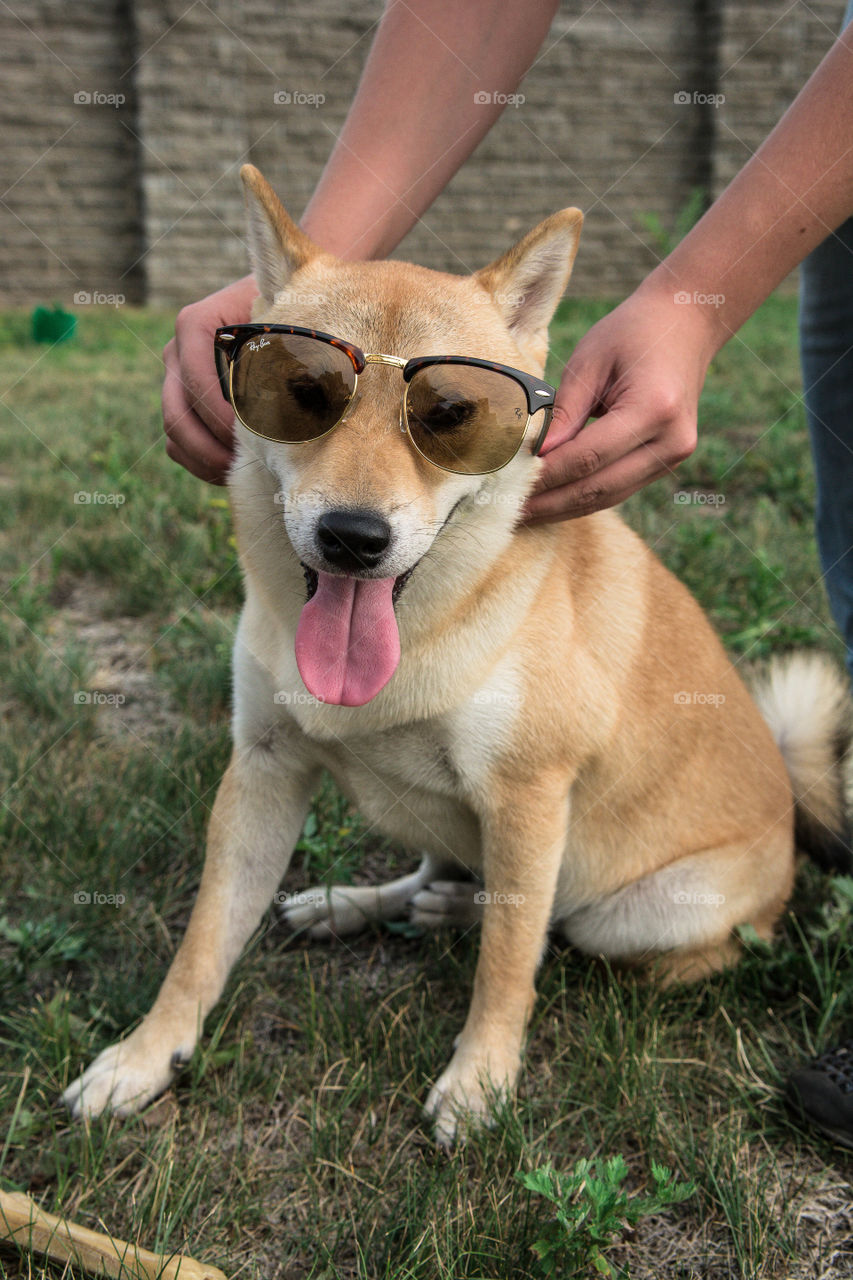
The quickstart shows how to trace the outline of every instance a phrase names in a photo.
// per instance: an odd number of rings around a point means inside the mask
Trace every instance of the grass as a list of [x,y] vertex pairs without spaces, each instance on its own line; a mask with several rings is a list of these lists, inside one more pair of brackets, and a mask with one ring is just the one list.
[[[331,949],[293,944],[270,917],[237,967],[194,1059],[173,1090],[143,1116],[71,1127],[54,1102],[79,1069],[146,1011],[185,927],[200,873],[206,820],[228,753],[229,651],[242,591],[223,497],[165,460],[159,416],[160,348],[171,332],[171,318],[125,308],[81,315],[77,339],[53,350],[32,345],[25,315],[0,316],[4,460],[0,467],[0,678],[5,729],[0,746],[5,899],[0,907],[0,1180],[29,1191],[45,1206],[153,1249],[186,1251],[235,1275],[273,1280],[527,1280],[541,1274],[533,1245],[549,1231],[549,1206],[517,1177],[548,1165],[568,1176],[581,1160],[625,1159],[627,1195],[650,1195],[653,1163],[696,1185],[693,1194],[621,1232],[606,1257],[637,1278],[787,1280],[851,1275],[849,1156],[792,1124],[779,1095],[787,1067],[836,1040],[853,1023],[853,903],[846,883],[833,886],[807,870],[774,950],[751,951],[736,972],[666,995],[553,945],[544,961],[520,1094],[493,1129],[447,1157],[434,1149],[419,1110],[463,1020],[476,957],[476,940],[383,930]],[[796,365],[794,301],[772,298],[715,362],[701,405],[701,446],[677,474],[629,500],[624,514],[701,599],[739,662],[797,643],[841,654],[819,581],[812,527],[813,488]],[[336,864],[348,879],[376,878],[412,860],[372,837],[330,785],[319,796],[283,888],[295,891]],[[608,304],[566,302],[552,333],[560,359]],[[0,1251],[0,1273],[13,1277],[52,1274],[13,1250]],[[674,502],[675,491],[722,495],[715,505]]]

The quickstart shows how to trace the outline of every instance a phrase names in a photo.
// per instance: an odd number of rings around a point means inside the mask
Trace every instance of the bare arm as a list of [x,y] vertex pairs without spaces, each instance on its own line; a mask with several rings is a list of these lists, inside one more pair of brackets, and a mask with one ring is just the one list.
[[[549,29],[559,0],[420,0],[410,6],[403,0],[391,0],[383,17],[346,122],[303,219],[302,226],[320,245],[344,258],[380,258],[392,251],[480,142],[504,108],[506,95],[513,92],[532,62]],[[476,100],[489,94],[489,103]]]
[[[528,504],[531,519],[562,519],[612,505],[670,469],[695,448],[698,398],[710,359],[786,275],[853,211],[853,29],[851,25],[841,36],[771,134],[693,230],[625,302],[590,331],[579,344],[564,370],[539,493]],[[583,427],[591,413],[598,420]]]

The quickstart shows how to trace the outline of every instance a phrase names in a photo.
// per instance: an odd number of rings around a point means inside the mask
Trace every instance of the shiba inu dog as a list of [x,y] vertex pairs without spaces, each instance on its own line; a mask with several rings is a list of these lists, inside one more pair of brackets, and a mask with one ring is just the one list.
[[[517,1077],[540,957],[550,927],[590,954],[651,966],[662,981],[697,979],[736,960],[742,923],[768,939],[792,889],[795,846],[834,864],[848,856],[840,767],[849,737],[846,685],[824,660],[800,656],[774,667],[753,701],[696,602],[612,510],[552,526],[519,525],[519,513],[537,475],[554,392],[542,380],[549,320],[570,276],[583,218],[572,208],[549,217],[494,263],[465,279],[394,261],[342,262],[321,251],[294,225],[257,169],[243,169],[258,298],[254,323],[220,329],[216,342],[219,376],[235,410],[236,456],[229,487],[247,596],[234,651],[233,756],[214,803],[201,888],[183,941],[150,1013],[128,1037],[104,1051],[64,1096],[74,1114],[131,1113],[155,1097],[194,1051],[204,1019],[280,884],[324,766],[375,827],[423,855],[419,869],[382,887],[311,889],[286,910],[290,923],[317,936],[352,932],[372,920],[408,914],[423,924],[483,919],[480,949],[468,1018],[426,1104],[440,1142],[451,1143],[459,1125],[487,1116],[490,1098],[511,1090]],[[460,869],[477,872],[482,888],[459,879]]]

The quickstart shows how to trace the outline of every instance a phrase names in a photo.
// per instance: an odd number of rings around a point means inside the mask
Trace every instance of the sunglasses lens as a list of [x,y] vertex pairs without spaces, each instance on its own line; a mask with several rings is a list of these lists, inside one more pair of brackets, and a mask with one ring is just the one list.
[[354,390],[356,378],[354,366],[345,351],[319,339],[297,335],[263,333],[243,341],[233,360],[231,385],[234,408],[244,424],[259,435],[279,442],[300,443],[316,439],[332,429],[343,416]]
[[496,371],[455,364],[440,364],[425,367],[413,376],[407,388],[405,410],[410,435],[418,450],[431,462],[448,471],[464,474],[484,474],[501,468],[511,460],[521,445],[528,419],[527,399],[523,388],[512,378]]

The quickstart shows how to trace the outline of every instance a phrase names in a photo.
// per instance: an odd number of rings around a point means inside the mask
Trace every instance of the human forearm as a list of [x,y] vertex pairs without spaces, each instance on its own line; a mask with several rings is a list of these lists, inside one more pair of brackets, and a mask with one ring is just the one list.
[[638,292],[676,299],[674,315],[684,316],[681,306],[688,302],[702,307],[708,358],[715,353],[798,263],[853,212],[853,24],[843,34],[772,133],[695,228],[645,281]]
[[698,399],[709,361],[791,269],[853,212],[853,25],[840,38],[771,135],[695,228],[624,303],[590,330],[576,347],[562,377],[539,487],[527,510],[530,519],[545,520],[580,515],[618,503],[643,485],[671,470],[696,447]]
[[[384,14],[350,112],[301,224],[318,244],[343,258],[379,258],[389,253],[424,212],[485,135],[532,62],[550,26],[558,0],[503,0],[411,0],[391,0]],[[490,102],[476,101],[477,94],[490,94]]]

